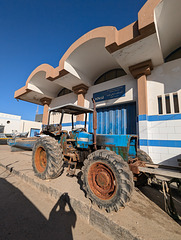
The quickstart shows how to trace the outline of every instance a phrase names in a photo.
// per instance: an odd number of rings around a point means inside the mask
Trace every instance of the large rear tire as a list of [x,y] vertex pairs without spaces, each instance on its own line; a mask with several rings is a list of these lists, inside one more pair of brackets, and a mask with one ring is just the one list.
[[32,159],[32,164],[35,175],[41,179],[53,179],[59,176],[61,173],[63,169],[63,157],[62,150],[60,146],[56,140],[53,138],[48,136],[46,137],[40,137],[36,142],[33,148]]
[[[148,173],[146,176],[146,174],[142,172],[136,176],[137,180],[135,183],[135,185],[136,187],[140,187],[148,184]],[[140,161],[148,163],[153,164],[153,162],[151,158],[147,153],[140,149],[137,149],[137,156],[139,161],[140,159]]]
[[137,149],[137,155],[138,159],[144,162],[148,163],[153,164],[153,162],[151,158],[147,153],[140,149]]
[[97,150],[89,155],[88,158],[84,161],[84,165],[82,169],[83,175],[82,173],[83,188],[86,192],[87,196],[92,202],[97,204],[99,208],[104,208],[107,212],[114,211],[118,211],[121,205],[123,208],[130,199],[133,188],[133,177],[132,173],[129,168],[128,164],[123,160],[121,156],[118,155],[113,152],[106,150]]

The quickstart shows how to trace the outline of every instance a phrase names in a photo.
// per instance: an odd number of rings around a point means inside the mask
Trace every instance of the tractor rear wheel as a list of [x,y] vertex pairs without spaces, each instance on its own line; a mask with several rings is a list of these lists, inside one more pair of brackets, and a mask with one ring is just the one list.
[[153,164],[153,162],[151,158],[147,153],[140,149],[137,149],[137,155],[138,159],[144,162],[148,163]]
[[[147,153],[140,149],[137,149],[137,154],[138,160],[142,161],[143,162],[153,164],[153,162],[151,158]],[[135,182],[135,186],[138,187],[140,187],[148,184],[148,177],[145,173],[141,172],[140,174],[135,177],[137,177],[137,181]]]
[[129,168],[128,164],[123,160],[121,156],[118,155],[111,151],[105,150],[97,150],[89,155],[88,158],[84,161],[84,165],[82,169],[83,175],[82,173],[83,188],[86,192],[87,196],[92,202],[97,204],[99,208],[104,208],[108,212],[113,211],[118,211],[121,205],[123,208],[130,199],[133,188],[133,177],[132,173]]
[[45,179],[53,179],[59,176],[61,173],[63,169],[63,157],[62,150],[60,146],[56,140],[53,138],[48,136],[46,137],[40,137],[36,142],[33,148],[32,159],[32,164],[35,175],[40,178],[44,180]]

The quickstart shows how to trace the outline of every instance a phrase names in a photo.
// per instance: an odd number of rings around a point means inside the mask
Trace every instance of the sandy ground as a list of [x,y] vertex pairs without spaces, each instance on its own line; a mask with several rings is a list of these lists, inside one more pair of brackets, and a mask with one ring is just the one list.
[[90,240],[95,239],[95,240],[108,239],[105,235],[97,231],[75,213],[74,209],[71,207],[68,195],[64,195],[57,201],[50,199],[45,193],[41,193],[22,181],[17,177],[4,170],[4,168],[0,167],[0,238],[2,240],[33,240],[50,239],[57,240],[55,239],[68,240],[82,240],[86,239]]

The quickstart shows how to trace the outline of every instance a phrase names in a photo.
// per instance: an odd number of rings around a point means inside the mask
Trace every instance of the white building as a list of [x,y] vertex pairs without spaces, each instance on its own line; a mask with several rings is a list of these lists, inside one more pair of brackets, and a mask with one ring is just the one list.
[[14,115],[2,113],[0,113],[0,126],[1,132],[7,134],[18,133],[29,132],[28,136],[34,136],[34,134],[39,133],[40,133],[42,127],[42,123],[40,122],[36,122],[32,121],[24,120],[21,119],[21,116]]
[[1,132],[6,133],[20,132],[21,118],[21,116],[13,115],[10,114],[0,113],[0,122]]
[[[149,154],[155,163],[170,163],[175,165],[178,159],[181,159],[181,32],[180,28],[181,16],[181,1],[177,0],[148,0],[138,13],[138,20],[123,29],[118,30],[114,27],[101,27],[93,30],[84,35],[71,45],[60,61],[58,67],[54,68],[47,64],[43,64],[37,67],[31,74],[27,80],[25,86],[15,92],[15,98],[39,104],[44,106],[43,122],[47,123],[47,115],[48,107],[53,107],[67,103],[73,103],[87,107],[92,107],[91,97],[95,97],[98,114],[98,133],[115,134],[137,134],[139,137],[139,146]],[[92,126],[92,120],[90,116],[89,121],[89,129],[91,132]],[[70,123],[68,119],[63,125],[69,127]],[[80,118],[76,120],[80,124],[83,119]]]

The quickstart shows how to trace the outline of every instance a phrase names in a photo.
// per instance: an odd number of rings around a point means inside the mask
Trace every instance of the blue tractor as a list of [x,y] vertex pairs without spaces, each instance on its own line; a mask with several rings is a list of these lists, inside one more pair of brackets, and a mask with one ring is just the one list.
[[[83,163],[81,180],[82,178],[83,188],[85,191],[87,196],[92,202],[97,204],[99,208],[104,208],[107,212],[119,210],[120,206],[124,206],[130,199],[134,184],[133,181],[133,176],[138,179],[140,176],[138,169],[138,163],[146,161],[147,162],[152,161],[147,154],[137,149],[137,142],[138,140],[136,135],[118,135],[96,134],[97,124],[96,110],[94,101],[94,110],[71,104],[67,104],[62,106],[53,108],[49,110],[49,119],[47,125],[43,125],[42,130],[43,136],[38,139],[33,147],[32,162],[34,172],[36,176],[42,179],[51,179],[59,177],[63,170],[63,164],[66,160],[68,163],[68,175],[74,175],[76,167],[79,162]],[[70,131],[62,130],[62,123],[65,114],[71,115],[72,121],[72,130]],[[84,127],[78,128],[74,127],[74,117],[81,114],[85,114],[85,122]],[[93,113],[93,126],[94,132],[92,133],[87,132],[87,116],[89,113]],[[50,117],[52,113],[57,113],[61,113],[60,124],[50,124]]]

